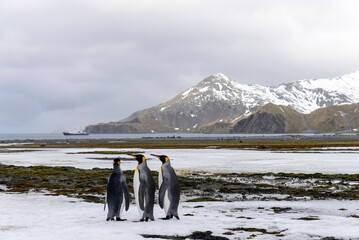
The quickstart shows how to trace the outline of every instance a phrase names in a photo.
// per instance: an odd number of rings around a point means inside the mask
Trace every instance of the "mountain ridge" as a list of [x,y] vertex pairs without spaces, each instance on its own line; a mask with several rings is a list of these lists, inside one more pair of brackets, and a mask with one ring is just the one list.
[[353,104],[359,102],[359,71],[339,77],[327,79],[320,79],[300,80],[281,84],[276,87],[268,87],[255,84],[243,84],[232,80],[221,73],[214,74],[204,79],[194,86],[182,92],[168,101],[147,109],[135,112],[128,117],[117,122],[105,123],[87,126],[86,131],[93,133],[136,133],[159,132],[196,132],[200,129],[213,123],[219,122],[224,127],[223,123],[227,122],[232,124],[243,118],[250,116],[267,104],[270,103],[277,105],[289,107],[296,111],[304,120],[304,114],[308,114],[318,109],[334,105]]

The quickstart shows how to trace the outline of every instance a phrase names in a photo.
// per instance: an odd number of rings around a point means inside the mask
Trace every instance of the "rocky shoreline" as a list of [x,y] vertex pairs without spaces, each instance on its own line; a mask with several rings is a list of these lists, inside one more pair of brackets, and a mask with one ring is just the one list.
[[265,150],[271,149],[290,148],[330,147],[350,147],[359,146],[359,134],[339,133],[341,134],[295,134],[273,135],[246,135],[242,136],[232,135],[226,135],[222,137],[214,136],[209,135],[205,137],[184,137],[171,134],[165,137],[152,137],[130,138],[90,138],[82,137],[80,138],[75,136],[62,139],[27,139],[1,140],[0,148],[20,148],[24,147],[29,148],[58,147],[62,148],[75,147],[95,147],[118,148],[140,148],[149,149],[172,148],[176,149],[197,148],[251,148]]

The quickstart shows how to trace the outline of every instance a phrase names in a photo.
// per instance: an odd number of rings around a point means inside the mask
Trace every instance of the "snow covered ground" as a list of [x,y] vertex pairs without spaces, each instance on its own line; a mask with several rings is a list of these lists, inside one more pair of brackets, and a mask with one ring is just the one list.
[[[150,153],[168,155],[174,168],[178,170],[186,170],[226,172],[281,172],[304,173],[331,173],[354,174],[359,172],[359,167],[358,148],[345,149],[339,148],[335,151],[326,149],[309,152],[279,152],[248,150],[214,149],[157,149],[153,150],[133,149],[111,149],[111,151],[142,151],[149,161],[148,162],[150,169],[155,170],[160,168],[161,162],[156,158],[150,156]],[[11,165],[26,166],[36,165],[55,166],[71,166],[86,169],[91,169],[95,167],[104,168],[112,168],[112,161],[100,160],[93,160],[97,158],[106,158],[113,159],[118,155],[90,154],[66,154],[68,153],[102,151],[108,151],[108,149],[93,148],[91,149],[70,149],[45,149],[40,151],[21,153],[4,153],[0,154],[0,163]],[[137,164],[134,160],[130,161],[123,161],[120,167],[124,170],[134,170]],[[129,158],[126,154],[118,156]]]
[[[359,215],[359,201],[338,201],[334,200],[326,201],[291,202],[283,201],[277,202],[269,201],[259,202],[255,201],[226,203],[222,202],[182,203],[179,210],[181,219],[168,221],[158,220],[165,215],[158,205],[155,206],[155,214],[156,220],[152,222],[136,222],[139,218],[137,208],[131,204],[129,211],[122,216],[128,221],[120,222],[105,222],[106,214],[103,210],[103,204],[88,203],[75,199],[59,196],[45,196],[39,193],[21,194],[10,194],[0,193],[0,239],[64,239],[103,239],[145,239],[139,234],[179,235],[183,236],[188,235],[195,231],[212,231],[214,235],[226,236],[230,239],[245,239],[254,234],[256,239],[319,239],[323,237],[331,237],[349,239],[359,239],[359,219],[354,217]],[[272,207],[286,209],[282,212],[276,213]],[[226,232],[230,232],[235,235],[222,235]],[[237,231],[229,228],[243,228]],[[272,234],[267,234],[262,230],[272,232]],[[313,220],[301,220],[309,217]],[[247,229],[258,229],[251,231]]]
[[[139,218],[136,206],[131,205],[129,212],[125,213],[123,217],[129,219],[124,222],[106,222],[102,204],[87,203],[80,200],[61,196],[47,196],[43,193],[15,194],[0,192],[0,239],[87,239],[144,239],[140,234],[179,235],[184,236],[196,231],[212,231],[214,235],[225,236],[230,239],[301,239],[320,239],[326,237],[334,237],[338,239],[359,239],[359,201],[342,201],[334,200],[312,201],[256,201],[180,203],[179,211],[181,220],[164,221],[157,219],[164,216],[163,210],[155,204],[155,215],[156,221],[146,223],[136,222]],[[161,162],[154,158],[150,158],[150,153],[168,155],[171,159],[173,167],[177,170],[190,171],[232,172],[259,172],[334,173],[359,173],[359,161],[357,149],[338,149],[329,152],[322,150],[304,153],[284,153],[265,151],[217,149],[198,149],[194,150],[182,149],[147,150],[137,149],[111,149],[111,151],[143,151],[145,156],[149,157],[148,166],[153,170],[159,169]],[[112,168],[112,160],[94,160],[94,158],[113,158],[117,155],[91,154],[66,154],[79,152],[104,151],[109,149],[72,149],[46,149],[34,152],[0,153],[0,163],[22,166],[40,165],[53,166],[70,166],[87,169],[96,167],[103,168]],[[121,166],[122,170],[135,169],[136,161],[122,161]],[[230,232],[235,235],[222,235],[226,232]],[[228,230],[235,227],[239,230]],[[0,186],[4,190],[4,186]]]

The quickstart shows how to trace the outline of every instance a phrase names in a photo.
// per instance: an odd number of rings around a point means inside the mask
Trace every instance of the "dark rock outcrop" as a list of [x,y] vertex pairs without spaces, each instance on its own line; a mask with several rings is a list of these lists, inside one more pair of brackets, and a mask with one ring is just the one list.
[[285,126],[284,122],[285,120],[283,116],[281,115],[276,115],[264,112],[263,113],[253,114],[249,116],[249,117],[239,121],[233,126],[231,133],[285,133]]

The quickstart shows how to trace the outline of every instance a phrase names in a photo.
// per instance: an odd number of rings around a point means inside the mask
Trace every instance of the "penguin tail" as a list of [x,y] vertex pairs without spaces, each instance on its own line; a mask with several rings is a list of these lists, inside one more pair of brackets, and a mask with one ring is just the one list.
[[176,208],[172,208],[172,210],[171,208],[168,214],[170,217],[171,218],[176,217],[174,218],[179,219],[178,213]]
[[153,221],[154,221],[154,217],[152,213],[151,215],[146,216],[149,218],[147,219],[149,219]]
[[153,221],[154,221],[154,216],[152,212],[150,212],[146,214],[145,213],[146,217],[144,218],[149,219]]

